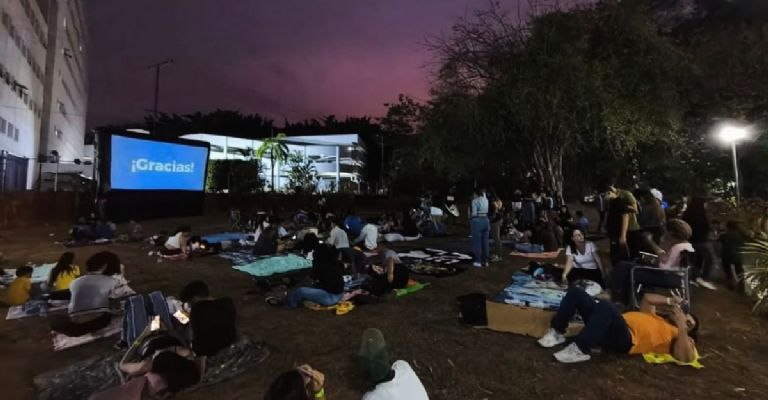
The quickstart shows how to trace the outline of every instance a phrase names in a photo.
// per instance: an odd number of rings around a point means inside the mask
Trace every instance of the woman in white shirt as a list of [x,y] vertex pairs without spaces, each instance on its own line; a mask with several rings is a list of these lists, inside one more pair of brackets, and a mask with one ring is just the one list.
[[163,254],[166,255],[187,254],[188,250],[187,242],[190,236],[191,232],[191,228],[187,226],[183,226],[178,229],[174,235],[169,237],[165,243]]
[[581,279],[594,281],[604,286],[604,272],[600,256],[594,243],[586,240],[582,231],[578,229],[573,229],[571,236],[565,252],[567,259],[562,276],[562,280],[565,284],[569,280],[573,281]]

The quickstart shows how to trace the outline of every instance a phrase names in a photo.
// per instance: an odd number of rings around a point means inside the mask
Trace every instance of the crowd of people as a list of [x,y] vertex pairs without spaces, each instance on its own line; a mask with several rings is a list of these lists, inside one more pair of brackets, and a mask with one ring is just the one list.
[[[654,268],[660,271],[689,271],[690,284],[715,291],[716,286],[709,280],[718,263],[714,243],[719,243],[721,266],[734,289],[744,268],[740,248],[756,235],[768,234],[768,207],[751,233],[737,221],[727,221],[724,231],[708,216],[705,197],[695,197],[669,207],[660,191],[653,189],[626,190],[606,181],[593,204],[600,219],[593,225],[582,209],[572,213],[559,194],[539,190],[524,196],[518,191],[506,202],[493,191],[475,190],[469,203],[468,216],[474,267],[482,268],[502,260],[507,246],[519,254],[565,256],[564,265],[541,264],[538,258],[534,266],[548,267],[556,281],[564,285],[581,280],[594,281],[610,291],[610,298],[595,299],[577,285],[570,285],[545,335],[537,341],[545,349],[569,344],[553,356],[562,363],[587,362],[595,348],[619,354],[665,354],[681,365],[697,365],[699,357],[696,345],[701,322],[690,311],[690,297],[674,292],[663,294],[637,290],[629,276],[638,268]],[[235,305],[230,297],[213,298],[205,282],[193,280],[183,287],[177,299],[169,296],[167,306],[174,319],[169,323],[155,318],[137,322],[126,316],[116,317],[116,301],[126,297],[125,268],[115,253],[101,250],[87,259],[81,269],[73,252],[64,252],[42,285],[32,284],[33,268],[25,266],[16,269],[16,278],[3,293],[2,300],[6,305],[26,305],[36,301],[60,300],[68,302],[67,314],[49,316],[51,330],[67,336],[80,336],[105,328],[117,318],[124,318],[123,327],[138,323],[142,335],[123,344],[128,349],[117,367],[125,383],[93,395],[92,399],[138,399],[165,393],[176,393],[200,382],[206,374],[206,359],[237,341]],[[292,248],[312,261],[310,280],[279,295],[267,297],[268,304],[293,310],[306,302],[323,306],[337,305],[355,295],[380,297],[409,285],[410,273],[388,242],[416,240],[426,231],[440,231],[444,213],[423,199],[421,204],[400,214],[390,212],[364,219],[351,210],[342,218],[329,213],[300,212],[284,221],[274,213],[262,213],[247,227],[255,256],[270,256]],[[373,328],[364,332],[358,357],[372,388],[362,399],[428,399],[425,388],[407,361],[391,361],[381,332]],[[325,399],[325,374],[305,364],[280,374],[268,388],[264,399]],[[162,256],[185,258],[206,245],[184,225],[158,242]],[[594,239],[605,232],[609,243],[610,263],[604,263]],[[578,314],[585,327],[570,341],[565,336],[569,323]],[[363,282],[355,292],[346,290],[345,275]]]

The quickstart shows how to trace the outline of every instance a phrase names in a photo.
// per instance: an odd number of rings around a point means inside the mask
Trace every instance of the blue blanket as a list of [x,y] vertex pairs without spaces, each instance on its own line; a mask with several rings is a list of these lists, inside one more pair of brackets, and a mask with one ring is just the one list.
[[202,236],[202,239],[212,244],[215,243],[220,243],[226,241],[237,242],[241,240],[246,240],[248,234],[241,232],[224,232],[222,233],[218,233]]
[[257,277],[263,277],[311,268],[312,262],[302,257],[291,254],[283,255],[264,257],[259,258],[247,264],[233,265],[233,268]]
[[540,281],[536,280],[530,275],[520,272],[513,273],[513,282],[508,286],[496,297],[496,301],[514,305],[537,308],[548,310],[557,310],[562,299],[565,295],[567,288],[550,281]]

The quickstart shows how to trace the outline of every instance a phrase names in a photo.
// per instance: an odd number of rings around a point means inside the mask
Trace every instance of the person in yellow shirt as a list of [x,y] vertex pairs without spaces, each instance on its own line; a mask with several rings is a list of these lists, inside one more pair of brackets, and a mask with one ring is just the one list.
[[[578,312],[584,322],[585,326],[572,343],[554,355],[557,360],[564,363],[574,363],[590,360],[590,349],[598,347],[610,352],[622,354],[644,354],[649,353],[668,354],[681,363],[693,363],[697,357],[695,342],[699,328],[699,323],[696,317],[683,311],[681,307],[683,300],[677,296],[669,297],[647,292],[642,298],[639,311],[620,313],[613,303],[606,301],[597,301],[580,288],[572,287],[563,299],[557,313],[551,323],[551,328],[538,342],[542,347],[550,348],[566,342],[564,334],[572,317]],[[656,314],[656,306],[669,307],[671,312],[669,321]]]
[[79,267],[74,264],[75,256],[73,252],[65,252],[60,257],[55,267],[51,271],[48,281],[48,290],[52,292],[58,292],[68,290],[72,281],[81,275]]
[[12,306],[25,304],[30,299],[30,295],[32,284],[31,280],[33,271],[33,268],[28,266],[22,266],[16,270],[16,274],[17,278],[9,285],[3,297],[5,303]]

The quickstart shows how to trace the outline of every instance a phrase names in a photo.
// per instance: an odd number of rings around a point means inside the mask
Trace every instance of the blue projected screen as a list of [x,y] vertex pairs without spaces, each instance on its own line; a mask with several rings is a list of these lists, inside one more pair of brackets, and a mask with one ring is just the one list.
[[111,149],[111,187],[115,189],[138,190],[179,190],[200,191],[204,190],[208,149],[204,147],[140,139],[113,135]]

